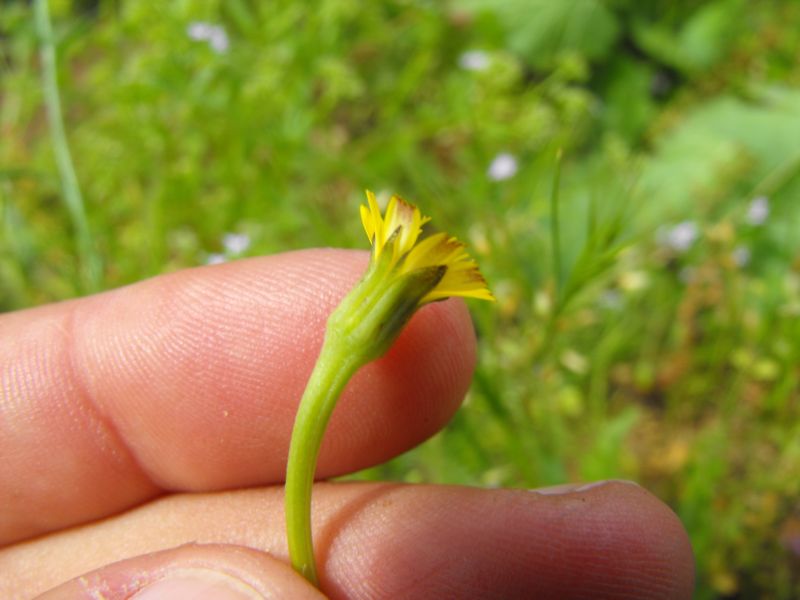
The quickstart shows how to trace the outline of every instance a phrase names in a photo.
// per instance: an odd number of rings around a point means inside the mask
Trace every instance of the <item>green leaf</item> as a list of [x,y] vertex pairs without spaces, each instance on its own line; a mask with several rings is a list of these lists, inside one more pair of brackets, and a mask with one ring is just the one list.
[[656,106],[651,94],[651,84],[653,77],[653,68],[644,63],[622,56],[612,62],[605,88],[604,119],[608,127],[621,135],[629,142],[635,142],[650,123],[656,112]]
[[510,49],[525,58],[528,63],[536,67],[541,67],[551,64],[560,55],[566,52],[576,52],[591,60],[603,59],[607,56],[619,34],[619,25],[615,16],[601,0],[512,0],[504,2],[497,2],[490,0],[462,0],[461,5],[469,10],[493,14],[504,27],[508,35],[507,42]]
[[719,0],[703,7],[685,24],[680,33],[678,41],[685,57],[692,69],[698,71],[708,70],[714,66],[724,57],[741,30],[745,21],[742,17],[743,7],[741,1]]
[[797,145],[800,134],[800,92],[774,88],[757,91],[756,98],[746,101],[729,95],[710,102],[688,115],[682,124],[658,141],[655,154],[645,167],[640,184],[648,197],[646,214],[656,222],[668,215],[687,214],[696,204],[698,195],[709,191],[726,192],[734,186],[770,195],[781,192],[789,196],[796,169],[788,168],[800,161],[800,150]]
[[741,31],[744,23],[741,17],[743,9],[741,0],[719,0],[707,4],[695,12],[683,25],[679,31],[673,31],[661,22],[635,22],[632,32],[637,45],[653,58],[688,75],[696,74],[711,69],[723,59]]

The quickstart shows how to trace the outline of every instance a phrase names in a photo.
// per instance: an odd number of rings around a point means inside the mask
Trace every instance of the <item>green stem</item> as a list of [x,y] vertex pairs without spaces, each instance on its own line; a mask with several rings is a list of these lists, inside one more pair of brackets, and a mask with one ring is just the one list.
[[289,553],[293,567],[315,586],[319,587],[313,549],[311,525],[311,497],[318,455],[325,430],[336,403],[348,381],[360,367],[381,356],[387,351],[427,294],[440,282],[447,268],[443,265],[423,267],[404,274],[392,273],[392,247],[380,257],[373,260],[364,276],[330,315],[322,348],[298,408],[289,448],[285,489],[285,507]]
[[556,154],[556,165],[550,197],[551,223],[551,234],[554,287],[554,305],[558,305],[560,301],[562,282],[562,272],[561,253],[560,230],[559,194],[560,190],[560,179],[563,150],[559,148]]
[[40,39],[40,53],[42,65],[42,80],[43,92],[54,152],[62,188],[62,194],[77,236],[77,249],[86,291],[97,291],[100,287],[101,266],[99,258],[93,249],[93,243],[84,204],[65,131],[57,80],[56,55],[47,0],[35,0],[35,20],[37,32]]
[[299,406],[291,438],[287,465],[285,505],[289,553],[293,567],[318,588],[318,578],[313,550],[311,526],[311,495],[318,456],[324,432],[336,403],[347,382],[364,361],[348,349],[340,336],[328,334]]

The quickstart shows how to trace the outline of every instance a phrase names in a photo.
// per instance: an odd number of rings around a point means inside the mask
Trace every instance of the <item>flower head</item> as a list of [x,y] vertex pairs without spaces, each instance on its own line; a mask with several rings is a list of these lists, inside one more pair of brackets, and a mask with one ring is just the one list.
[[223,254],[215,253],[211,253],[206,258],[206,265],[215,265],[224,263],[227,259]]
[[463,243],[444,233],[437,233],[423,238],[421,227],[430,220],[415,207],[397,196],[392,196],[383,215],[373,193],[367,192],[367,206],[361,206],[362,223],[372,246],[372,255],[368,269],[360,281],[342,301],[328,320],[328,331],[333,333],[332,338],[347,339],[363,362],[377,358],[385,353],[417,310],[425,304],[455,296],[494,300],[474,260],[469,257]]
[[226,30],[220,25],[216,25],[206,22],[199,21],[188,24],[186,32],[189,38],[195,41],[208,42],[211,48],[218,54],[223,54],[229,49],[229,39]]
[[437,233],[421,239],[422,226],[431,219],[421,215],[419,209],[394,194],[391,198],[383,217],[374,194],[367,191],[368,206],[361,206],[361,220],[373,249],[372,262],[378,265],[384,252],[390,251],[389,269],[398,277],[433,269],[441,271],[439,281],[419,300],[419,305],[453,296],[469,297],[488,300],[494,300],[475,262],[468,254],[463,243],[445,233]]
[[765,196],[760,196],[753,199],[750,204],[746,216],[747,223],[753,226],[759,226],[764,224],[768,218],[770,213],[770,206],[769,199]]
[[512,153],[504,152],[499,154],[493,159],[488,168],[487,173],[490,180],[497,181],[502,181],[512,178],[518,172],[518,162],[516,157]]
[[668,228],[663,228],[658,231],[658,236],[660,244],[664,247],[678,253],[685,253],[692,247],[699,236],[700,232],[697,224],[692,221],[684,221]]
[[251,238],[245,233],[227,233],[223,235],[222,244],[226,252],[231,255],[236,256],[240,255],[247,251],[251,244]]
[[490,65],[490,58],[488,54],[481,50],[467,50],[459,56],[458,63],[461,68],[468,71],[485,71]]

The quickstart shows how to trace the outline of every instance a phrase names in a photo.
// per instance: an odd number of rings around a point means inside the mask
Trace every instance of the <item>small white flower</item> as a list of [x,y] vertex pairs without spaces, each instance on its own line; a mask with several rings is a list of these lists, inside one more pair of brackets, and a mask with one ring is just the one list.
[[187,34],[190,39],[200,42],[208,42],[210,47],[219,54],[225,53],[229,47],[229,39],[224,27],[205,22],[198,21],[190,23],[187,27]]
[[488,54],[481,50],[469,50],[464,52],[459,56],[458,63],[461,68],[468,71],[484,71],[490,66],[490,58]]
[[733,250],[732,257],[734,262],[739,268],[744,267],[749,264],[752,256],[751,251],[747,246],[738,246]]
[[187,34],[189,38],[195,41],[206,41],[210,38],[213,27],[211,24],[204,22],[191,22],[187,28]]
[[763,225],[769,216],[770,212],[770,208],[769,199],[765,196],[760,196],[753,199],[750,204],[746,216],[747,223],[753,226],[758,226]]
[[613,289],[605,290],[598,298],[597,303],[601,308],[612,311],[617,311],[621,309],[623,305],[623,297],[619,290]]
[[504,152],[497,155],[490,164],[487,173],[488,177],[492,180],[497,181],[501,181],[506,180],[514,176],[518,170],[518,162],[515,156],[509,153]]
[[220,264],[226,262],[226,258],[223,254],[213,253],[207,256],[206,261],[206,265],[213,265]]
[[222,242],[224,248],[227,253],[234,256],[238,256],[247,251],[251,243],[250,237],[247,234],[227,233],[223,235]]
[[212,33],[209,39],[210,47],[219,54],[223,54],[228,50],[229,44],[229,40],[226,31],[221,27],[217,27]]
[[672,227],[664,229],[660,229],[657,235],[659,243],[663,246],[679,253],[683,253],[689,250],[699,236],[699,230],[697,224],[692,221],[684,221]]

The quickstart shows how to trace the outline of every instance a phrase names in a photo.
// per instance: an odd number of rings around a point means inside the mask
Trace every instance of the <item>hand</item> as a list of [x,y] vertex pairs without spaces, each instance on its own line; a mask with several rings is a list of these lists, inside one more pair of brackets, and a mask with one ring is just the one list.
[[[192,588],[214,598],[322,598],[287,565],[281,484],[294,411],[321,342],[326,316],[365,269],[365,252],[311,250],[179,272],[92,297],[0,316],[0,589],[0,598],[138,598],[190,598]],[[694,562],[687,536],[675,515],[652,495],[632,483],[609,483],[535,491],[385,484],[321,483],[315,488],[313,521],[322,588],[331,598],[691,598]],[[331,477],[379,463],[425,440],[449,420],[468,387],[476,354],[469,314],[460,300],[430,305],[417,314],[387,356],[358,372],[336,408],[320,456],[318,476]]]

